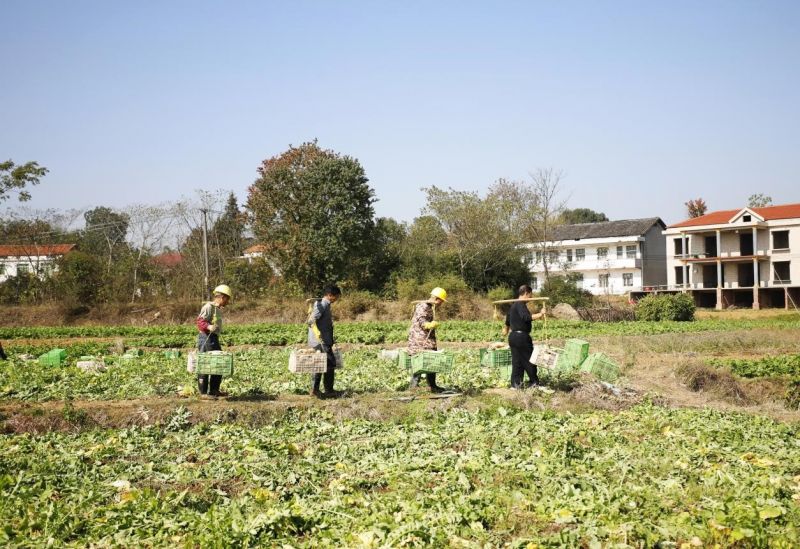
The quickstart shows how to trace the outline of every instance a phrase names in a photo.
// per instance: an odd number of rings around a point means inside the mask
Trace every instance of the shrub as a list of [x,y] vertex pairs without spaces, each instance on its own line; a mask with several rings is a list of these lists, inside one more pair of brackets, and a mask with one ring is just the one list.
[[504,286],[499,286],[490,289],[487,293],[487,296],[490,301],[496,301],[510,299],[514,298],[514,293],[512,289],[508,287]]
[[693,298],[687,294],[663,294],[661,295],[650,295],[640,300],[637,304],[635,314],[637,320],[654,321],[690,321],[694,320],[695,308],[695,304]]
[[577,284],[578,276],[574,273],[570,273],[565,276],[550,276],[548,280],[543,284],[540,294],[543,297],[548,297],[552,306],[561,303],[565,303],[575,307],[586,307],[591,301],[591,293],[585,290],[580,289]]
[[355,290],[343,292],[341,300],[337,304],[338,314],[343,318],[353,318],[366,312],[375,307],[378,302],[377,296],[367,291]]
[[785,397],[785,403],[786,407],[795,410],[800,409],[800,378],[796,378],[789,382],[786,390]]

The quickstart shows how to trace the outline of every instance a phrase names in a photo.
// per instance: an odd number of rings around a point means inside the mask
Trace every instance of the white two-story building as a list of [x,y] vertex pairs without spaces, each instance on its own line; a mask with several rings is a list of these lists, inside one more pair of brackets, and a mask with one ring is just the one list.
[[0,283],[21,273],[30,273],[42,277],[47,276],[55,270],[56,261],[76,247],[74,244],[25,244],[23,245],[0,245]]
[[664,231],[668,244],[667,268],[668,290],[690,292],[699,306],[721,309],[734,305],[755,308],[800,306],[800,203],[774,206],[716,211],[672,225]]
[[666,245],[663,230],[667,227],[659,217],[556,226],[550,241],[530,244],[526,260],[532,275],[531,285],[536,291],[544,281],[545,265],[551,277],[571,273],[578,277],[578,286],[596,295],[620,295],[666,284]]

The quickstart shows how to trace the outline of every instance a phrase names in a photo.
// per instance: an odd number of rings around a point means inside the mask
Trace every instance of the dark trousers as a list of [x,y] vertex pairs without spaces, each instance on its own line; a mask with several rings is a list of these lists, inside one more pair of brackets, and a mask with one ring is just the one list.
[[[436,379],[436,373],[424,373],[425,376],[431,389],[437,388]],[[417,387],[421,379],[422,373],[412,374],[410,384],[410,388],[413,389]]]
[[511,384],[512,388],[521,388],[524,380],[524,375],[526,372],[531,384],[539,384],[536,365],[530,363],[530,358],[533,351],[533,342],[529,334],[524,332],[513,331],[509,334],[508,341],[512,357],[512,363]]
[[[333,352],[329,346],[326,349],[327,359],[327,371],[323,374],[319,373],[311,374],[311,386],[313,391],[319,391],[321,380],[323,383],[324,390],[326,393],[334,391],[335,372],[336,360]],[[323,350],[322,344],[313,348],[319,351]]]
[[[213,375],[206,374],[202,375],[198,375],[198,387],[200,394],[205,394],[218,395],[222,380],[222,375]],[[198,336],[198,352],[204,352],[216,350],[222,350],[217,333],[207,334],[201,333]]]

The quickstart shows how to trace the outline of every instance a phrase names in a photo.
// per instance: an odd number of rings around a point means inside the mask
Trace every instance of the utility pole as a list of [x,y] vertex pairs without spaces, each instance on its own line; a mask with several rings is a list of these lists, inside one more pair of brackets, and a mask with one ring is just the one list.
[[207,234],[208,236],[207,217],[208,210],[204,209],[200,209],[203,215],[203,247],[204,269],[204,298],[207,299],[210,297],[209,290],[209,272],[208,249]]

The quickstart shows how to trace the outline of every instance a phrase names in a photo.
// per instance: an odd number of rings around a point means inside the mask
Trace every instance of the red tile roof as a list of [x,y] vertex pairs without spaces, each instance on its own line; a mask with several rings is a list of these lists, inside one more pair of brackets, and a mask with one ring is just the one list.
[[[725,210],[715,211],[695,218],[691,218],[676,224],[670,225],[669,228],[675,228],[725,224],[744,208],[735,210]],[[783,219],[800,218],[800,203],[791,204],[771,206],[756,208],[748,208],[766,220],[774,220]]]
[[76,244],[24,244],[22,245],[0,245],[0,257],[24,257],[47,256],[59,256],[64,255],[74,249]]

